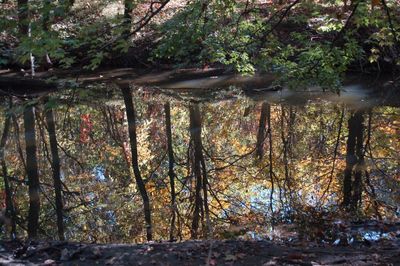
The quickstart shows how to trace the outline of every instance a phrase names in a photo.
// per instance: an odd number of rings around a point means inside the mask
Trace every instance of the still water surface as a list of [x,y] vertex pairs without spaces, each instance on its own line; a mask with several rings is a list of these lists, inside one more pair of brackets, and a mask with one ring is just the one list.
[[[236,89],[203,93],[196,91],[158,90],[134,89],[133,96],[136,120],[138,163],[150,200],[154,239],[169,239],[172,215],[175,211],[174,237],[178,239],[190,239],[196,207],[196,197],[200,198],[198,209],[200,238],[211,228],[214,237],[224,238],[239,234],[248,237],[269,236],[271,225],[299,223],[309,221],[308,227],[318,221],[317,217],[332,221],[349,216],[343,210],[344,205],[353,207],[352,218],[398,220],[400,208],[400,109],[397,105],[369,95],[360,86],[348,86],[340,96],[330,93],[297,93],[286,90],[268,93],[254,92],[249,94]],[[51,158],[45,113],[48,108],[53,108],[60,159],[63,188],[64,218],[66,238],[70,240],[105,242],[132,242],[146,240],[141,198],[135,183],[126,112],[122,95],[118,89],[105,87],[100,90],[71,90],[51,95],[47,105],[42,98],[30,100],[35,106],[36,135],[41,207],[40,216],[40,236],[53,239],[56,234]],[[16,213],[19,218],[18,234],[23,235],[29,206],[26,167],[24,128],[22,116],[23,101],[14,99],[10,137],[5,149],[5,157]],[[169,172],[172,165],[174,174],[176,205],[171,207],[171,185]],[[171,133],[173,164],[169,158],[167,132],[170,127]],[[198,178],[207,183],[196,193]],[[5,98],[1,113],[6,114],[8,102]],[[0,130],[4,127],[5,115],[0,118]],[[170,114],[170,124],[165,121]]]

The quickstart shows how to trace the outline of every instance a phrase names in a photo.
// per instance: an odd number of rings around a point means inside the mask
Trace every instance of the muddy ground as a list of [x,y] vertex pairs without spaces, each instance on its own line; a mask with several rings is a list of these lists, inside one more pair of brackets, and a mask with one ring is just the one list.
[[28,243],[14,242],[0,242],[0,265],[166,265],[265,265],[400,265],[400,241],[362,242],[344,246],[331,244],[318,244],[310,242],[304,243],[276,243],[264,240],[260,241],[228,240],[223,241],[210,240],[206,241],[188,241],[180,243],[172,243],[124,244],[89,244],[62,242],[32,242]]

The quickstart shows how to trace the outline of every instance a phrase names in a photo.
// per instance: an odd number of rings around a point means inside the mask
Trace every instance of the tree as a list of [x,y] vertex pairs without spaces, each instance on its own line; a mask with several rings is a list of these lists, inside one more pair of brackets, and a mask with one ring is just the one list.
[[18,11],[18,25],[20,38],[27,37],[28,35],[29,27],[29,23],[28,18],[29,20],[29,11],[28,0],[19,0],[17,1]]
[[133,0],[124,0],[124,22],[123,24],[124,28],[123,35],[126,40],[129,38],[131,32],[132,22],[132,14],[134,5]]

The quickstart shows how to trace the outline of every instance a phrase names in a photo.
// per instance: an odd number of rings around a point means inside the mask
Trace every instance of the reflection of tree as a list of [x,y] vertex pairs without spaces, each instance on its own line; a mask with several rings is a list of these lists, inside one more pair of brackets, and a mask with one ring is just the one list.
[[28,237],[32,239],[36,238],[39,227],[40,199],[40,186],[38,168],[36,149],[37,146],[36,141],[35,118],[34,113],[34,108],[31,103],[27,103],[24,110],[24,125],[25,133],[26,155],[26,161],[27,171],[29,190],[29,203],[28,226]]
[[171,211],[172,215],[171,216],[170,233],[169,235],[170,241],[174,241],[174,234],[176,215],[177,209],[176,205],[176,201],[175,182],[176,174],[174,170],[174,166],[175,162],[172,141],[171,116],[170,104],[169,102],[164,105],[165,113],[165,119],[166,131],[167,141],[168,163],[168,173],[170,180],[171,207]]
[[346,148],[346,166],[344,174],[343,189],[343,205],[346,207],[350,207],[355,210],[360,204],[361,200],[362,188],[362,175],[364,168],[363,135],[364,128],[363,124],[364,120],[363,115],[363,111],[358,110],[358,111],[352,113],[348,121],[348,136]]
[[131,94],[130,89],[122,89],[123,96],[125,104],[128,123],[128,128],[131,150],[132,162],[136,183],[141,195],[143,201],[144,209],[144,213],[146,224],[146,228],[147,240],[150,241],[152,240],[152,230],[151,215],[150,202],[145,185],[140,172],[138,160],[137,142],[136,129],[136,116]]
[[[197,104],[189,106],[190,116],[190,130],[191,140],[192,146],[194,150],[194,157],[192,161],[193,172],[195,179],[195,205],[193,215],[192,225],[191,230],[191,238],[198,238],[198,232],[200,217],[200,211],[203,219],[203,229],[205,229],[205,235],[208,236],[211,230],[210,226],[209,209],[207,195],[207,187],[208,183],[206,167],[204,158],[203,153],[203,148],[201,136],[201,128],[202,128],[200,108]],[[205,218],[206,226],[204,226],[204,216]]]
[[384,108],[382,107],[369,110],[368,115],[368,122],[364,153],[369,169],[365,169],[365,191],[368,196],[370,201],[365,204],[365,211],[369,213],[373,213],[381,220],[384,216],[389,217],[395,213],[400,197],[398,196],[400,191],[400,177],[398,172],[400,160],[399,154],[400,144],[398,121],[400,115],[397,108]]
[[[150,221],[152,238],[176,240],[211,236],[211,220],[214,237],[224,237],[226,230],[262,232],[271,222],[308,220],[311,214],[318,218],[321,211],[334,212],[340,204],[344,189],[339,177],[344,175],[346,165],[345,154],[356,156],[357,162],[351,165],[350,202],[356,201],[356,208],[367,217],[373,215],[384,218],[394,214],[388,206],[395,206],[396,176],[399,146],[396,133],[398,109],[386,107],[374,108],[374,119],[365,117],[365,134],[353,125],[363,123],[362,117],[344,107],[321,102],[310,103],[302,107],[264,103],[262,108],[244,115],[246,106],[257,104],[247,99],[188,105],[174,101],[163,105],[154,101],[149,103],[131,95],[129,91],[124,91],[131,145],[126,145],[128,137],[124,130],[125,117],[122,104],[97,102],[96,104],[78,103],[69,106],[59,105],[53,115],[65,119],[54,119],[54,133],[45,132],[45,126],[51,125],[37,111],[37,156],[42,194],[39,234],[55,235],[57,229],[54,222],[57,215],[53,194],[52,171],[51,137],[55,135],[59,151],[64,209],[65,235],[67,239],[82,241],[119,241],[124,242],[143,241],[142,234],[144,228],[141,222],[132,223],[132,219]],[[17,229],[20,233],[29,209],[25,199],[28,194],[24,166],[26,152],[18,142],[24,138],[18,134],[19,112],[10,117],[10,139],[6,144],[6,160],[11,186],[14,190]],[[80,140],[81,114],[90,114],[92,125],[90,136],[84,144]],[[147,197],[143,197],[138,185],[120,181],[131,175],[137,179],[135,172],[147,177],[142,180]],[[257,157],[261,140],[264,156]],[[355,175],[361,172],[361,186]],[[350,121],[347,138],[346,120]],[[365,147],[358,145],[364,141]],[[354,190],[359,185],[360,191]]]
[[[5,149],[7,141],[9,137],[11,120],[11,116],[4,111],[5,117],[3,131],[0,142],[0,160],[2,171],[3,178],[4,182],[5,198],[5,206],[6,210],[5,213],[7,222],[11,223],[10,238],[12,239],[16,239],[16,231],[15,212],[14,208],[12,190],[9,177],[8,172],[7,166],[5,158]],[[11,109],[12,100],[10,97],[10,107]]]
[[342,109],[339,121],[338,130],[337,136],[334,149],[332,162],[332,166],[331,170],[329,174],[329,178],[328,183],[320,199],[321,203],[324,198],[324,197],[329,190],[333,180],[333,176],[335,172],[336,168],[338,152],[339,149],[343,123],[345,111],[343,107]]
[[123,157],[127,167],[130,168],[131,164],[131,159],[129,153],[129,149],[125,134],[123,134],[122,126],[124,117],[123,110],[117,108],[113,108],[109,106],[105,106],[102,108],[102,112],[105,122],[105,128],[108,134],[117,145],[122,149]]
[[268,130],[269,148],[269,178],[271,183],[270,194],[270,210],[272,215],[274,211],[274,207],[273,205],[274,201],[273,199],[275,182],[274,184],[274,179],[273,160],[273,140],[271,122],[271,108],[272,107],[268,106],[267,119]]
[[256,156],[261,160],[264,154],[264,142],[266,138],[266,126],[267,118],[270,106],[267,102],[263,102],[261,108],[261,112],[259,122],[259,126],[257,135],[256,150]]
[[53,182],[55,193],[55,203],[56,207],[57,223],[59,239],[62,241],[65,239],[64,236],[63,213],[62,190],[61,178],[60,173],[60,160],[58,150],[58,145],[54,117],[53,110],[50,106],[46,111],[46,119],[47,129],[49,137],[51,154],[52,155],[51,166],[53,174]]
[[[371,182],[370,173],[366,166],[365,171],[365,180],[366,186],[365,190],[371,199],[375,214],[380,219],[378,220],[382,220],[382,217],[379,211],[379,207],[376,193],[375,188]],[[372,135],[371,129],[372,131],[372,110],[370,109],[368,113],[368,120],[367,133],[365,147],[363,156],[365,157],[366,154],[368,149],[370,149],[371,133]],[[372,155],[371,153],[371,158],[373,161]]]
[[[289,204],[293,204],[293,190],[292,186],[293,180],[291,168],[292,168],[291,162],[293,158],[293,151],[292,149],[294,144],[294,140],[295,120],[296,114],[294,108],[291,106],[288,107],[284,105],[281,105],[281,117],[280,121],[281,131],[282,155],[282,160],[284,171],[284,175],[283,188],[285,193],[285,197]],[[288,109],[288,112],[285,110]],[[281,204],[284,205],[284,203]]]

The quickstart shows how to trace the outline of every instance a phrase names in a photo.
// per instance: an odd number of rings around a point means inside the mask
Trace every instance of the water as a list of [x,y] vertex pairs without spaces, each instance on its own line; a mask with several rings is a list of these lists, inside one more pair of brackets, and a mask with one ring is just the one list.
[[[248,235],[269,237],[271,229],[281,224],[297,226],[297,231],[322,228],[339,217],[348,218],[343,209],[346,169],[350,167],[351,190],[349,208],[355,208],[351,215],[352,219],[382,219],[393,222],[400,220],[396,211],[400,205],[400,109],[397,105],[372,96],[363,86],[348,85],[340,96],[330,93],[311,92],[301,93],[286,90],[271,92],[244,92],[237,88],[199,92],[201,86],[195,81],[179,81],[179,86],[199,86],[198,91],[170,89],[165,92],[141,88],[132,94],[136,115],[138,166],[150,199],[154,239],[168,240],[172,213],[167,143],[166,104],[170,106],[172,141],[174,160],[176,207],[174,238],[190,239],[195,210],[196,180],[207,178],[207,203],[213,237],[224,238]],[[135,182],[125,105],[119,89],[104,86],[96,90],[70,90],[50,95],[54,112],[63,187],[64,221],[66,239],[78,241],[115,242],[140,242],[146,239],[141,197]],[[27,179],[25,172],[26,158],[22,101],[14,99],[12,110],[16,117],[12,121],[5,150],[5,160],[16,212],[21,221],[16,230],[20,236],[24,235],[29,206]],[[50,148],[43,99],[34,99],[38,166],[40,182],[40,235],[44,238],[54,238],[57,234]],[[199,237],[203,236],[208,229],[203,189],[199,189]],[[0,129],[3,133],[5,116],[0,117]],[[8,107],[5,99],[2,106],[3,115]],[[197,132],[201,132],[200,141],[194,141]],[[353,147],[348,139],[356,135]],[[201,153],[201,157],[196,157],[196,146]],[[357,173],[362,177],[360,183],[356,179]],[[196,163],[199,169],[200,176],[196,174]],[[333,235],[325,236],[335,241]],[[198,158],[205,160],[203,166]]]

